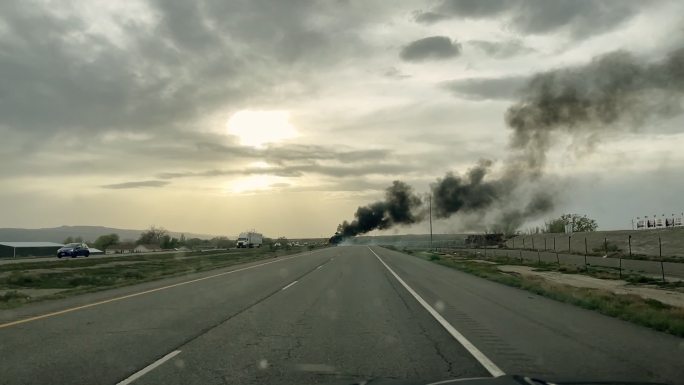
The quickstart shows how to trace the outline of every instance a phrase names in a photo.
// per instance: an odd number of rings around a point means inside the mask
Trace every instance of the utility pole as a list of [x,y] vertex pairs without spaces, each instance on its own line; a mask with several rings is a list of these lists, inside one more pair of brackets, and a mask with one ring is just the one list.
[[433,235],[432,216],[432,206],[431,202],[432,200],[432,196],[430,193],[429,200],[429,214],[430,234],[430,249],[432,249],[433,245]]

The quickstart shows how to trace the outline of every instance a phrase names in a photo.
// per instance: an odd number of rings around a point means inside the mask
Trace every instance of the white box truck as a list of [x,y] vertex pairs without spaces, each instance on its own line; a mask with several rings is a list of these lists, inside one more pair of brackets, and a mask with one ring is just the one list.
[[263,241],[263,237],[261,233],[251,231],[249,232],[244,232],[240,233],[238,239],[236,243],[236,248],[246,248],[261,247]]

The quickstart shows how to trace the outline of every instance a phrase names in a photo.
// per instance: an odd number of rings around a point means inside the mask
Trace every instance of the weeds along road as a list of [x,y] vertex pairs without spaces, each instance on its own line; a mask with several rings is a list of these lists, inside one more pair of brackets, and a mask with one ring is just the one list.
[[66,383],[71,384],[115,384],[119,382],[141,384],[219,384],[224,383],[311,384],[382,377],[433,380],[501,374],[526,374],[554,379],[643,380],[683,383],[684,340],[485,280],[417,258],[378,247],[356,246],[329,248],[311,252],[49,302],[35,304],[0,313],[0,384]]
[[[28,258],[24,257],[16,258],[4,258],[0,259],[0,265],[23,263],[43,262],[48,263],[61,260],[63,261],[87,259],[89,260],[94,259],[114,259],[135,256],[149,256],[174,254],[173,251],[165,251],[161,252],[128,253],[122,254],[93,254],[86,258],[81,256],[77,258],[64,257],[60,259],[55,256],[35,257]],[[219,252],[228,253],[241,251],[238,249],[221,249],[219,250],[207,250],[207,253]],[[197,255],[197,252],[179,251],[174,253],[181,256],[186,256]]]
[[[614,269],[616,272],[619,266],[625,274],[633,273],[653,277],[660,278],[663,273],[668,281],[679,281],[684,280],[684,263],[678,262],[662,262],[651,260],[641,260],[624,258],[620,260],[617,258],[607,258],[592,256],[587,256],[586,260],[588,268],[597,267],[605,267]],[[530,261],[539,261],[543,262],[585,268],[585,259],[583,255],[573,254],[559,253],[548,251],[541,251],[513,249],[474,249],[459,249],[456,251],[465,251],[478,256],[499,257],[504,257],[514,259],[519,258]]]

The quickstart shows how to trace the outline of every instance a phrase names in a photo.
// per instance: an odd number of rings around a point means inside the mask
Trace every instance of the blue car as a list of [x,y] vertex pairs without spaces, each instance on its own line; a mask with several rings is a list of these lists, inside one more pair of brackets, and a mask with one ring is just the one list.
[[88,246],[84,243],[69,243],[57,251],[57,258],[68,257],[75,258],[79,256],[83,256],[88,257],[90,253]]

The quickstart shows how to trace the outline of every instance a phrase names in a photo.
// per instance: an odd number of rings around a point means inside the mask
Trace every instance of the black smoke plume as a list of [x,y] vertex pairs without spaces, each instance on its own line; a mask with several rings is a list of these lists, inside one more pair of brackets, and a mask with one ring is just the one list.
[[[655,62],[648,62],[622,50],[597,57],[586,65],[549,71],[534,75],[521,93],[521,98],[506,111],[505,120],[512,133],[509,145],[511,150],[501,171],[495,176],[491,172],[492,161],[481,161],[463,176],[450,172],[431,186],[434,211],[437,217],[446,218],[458,213],[486,214],[494,210],[498,210],[496,227],[507,233],[515,231],[528,219],[541,216],[553,209],[553,195],[538,182],[544,174],[547,154],[557,133],[569,135],[575,139],[591,138],[596,142],[603,132],[636,131],[650,120],[675,116],[682,113],[684,94],[684,48],[671,52],[665,59]],[[409,224],[418,221],[417,217],[395,218],[388,214],[387,203],[379,202],[358,209],[355,221],[350,224],[346,222],[339,226],[351,236],[376,229],[386,229],[395,224]],[[516,190],[523,186],[525,195],[532,198],[522,202],[513,198]],[[417,211],[420,200],[415,199],[408,209],[401,212]],[[400,182],[393,182],[405,191],[411,191],[408,186]]]
[[459,211],[466,212],[472,212],[482,210],[486,210],[490,205],[499,200],[502,194],[501,188],[502,182],[497,180],[493,181],[485,181],[484,179],[492,164],[490,160],[481,160],[479,164],[471,169],[462,177],[450,172],[443,178],[438,180],[432,186],[432,202],[435,215],[439,218],[446,218]]
[[394,181],[392,185],[386,189],[385,199],[366,206],[362,206],[358,208],[355,214],[355,218],[351,223],[344,221],[338,228],[338,234],[344,237],[349,237],[354,236],[378,229],[387,229],[398,224],[411,224],[420,221],[422,218],[421,214],[417,212],[422,204],[420,197],[415,194],[410,186],[403,182],[399,181]]
[[516,230],[520,228],[527,219],[537,217],[546,213],[553,209],[553,196],[547,192],[539,191],[533,194],[531,200],[525,205],[524,209],[510,208],[505,209],[499,214],[495,224],[491,227],[494,232],[506,234],[514,234]]
[[542,173],[553,132],[563,132],[575,137],[612,130],[636,130],[650,118],[659,117],[669,117],[681,113],[684,90],[684,49],[680,49],[669,54],[663,61],[647,63],[624,51],[613,52],[596,58],[584,66],[550,71],[534,76],[523,90],[522,99],[508,109],[505,118],[507,125],[514,131],[509,145],[521,155],[524,166],[534,173]]

